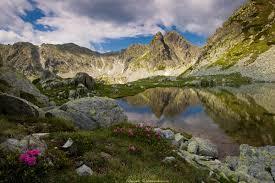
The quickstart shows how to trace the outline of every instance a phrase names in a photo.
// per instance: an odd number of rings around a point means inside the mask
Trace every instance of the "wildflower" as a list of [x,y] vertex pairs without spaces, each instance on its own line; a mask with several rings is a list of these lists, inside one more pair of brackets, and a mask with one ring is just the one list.
[[19,161],[29,166],[35,166],[37,163],[37,156],[40,155],[41,151],[38,149],[32,149],[34,150],[29,150],[25,153],[21,154],[19,157]]
[[32,150],[28,150],[27,153],[28,155],[33,156],[37,156],[42,152],[38,149],[34,149]]

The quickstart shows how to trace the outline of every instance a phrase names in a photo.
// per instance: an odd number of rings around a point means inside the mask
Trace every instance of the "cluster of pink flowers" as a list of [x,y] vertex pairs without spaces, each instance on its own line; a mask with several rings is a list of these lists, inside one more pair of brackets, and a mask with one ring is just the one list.
[[145,138],[148,141],[160,140],[161,139],[161,135],[157,132],[155,132],[153,127],[148,125],[143,124],[145,123],[140,123],[133,127],[117,127],[113,129],[113,133],[116,135],[126,135],[129,137]]
[[21,162],[29,166],[35,166],[37,163],[37,158],[41,153],[42,152],[38,149],[32,149],[34,150],[29,150],[19,156],[19,158],[20,162]]

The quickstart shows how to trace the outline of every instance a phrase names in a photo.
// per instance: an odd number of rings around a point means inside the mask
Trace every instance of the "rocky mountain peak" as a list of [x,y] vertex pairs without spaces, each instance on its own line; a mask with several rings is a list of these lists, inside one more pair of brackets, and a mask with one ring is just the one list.
[[166,44],[164,42],[164,38],[162,33],[160,32],[158,32],[153,38],[151,42],[150,43],[150,47],[154,48],[155,47],[159,45],[161,45]]
[[185,48],[183,49],[188,49],[191,45],[181,34],[176,31],[170,31],[165,34],[164,39],[165,43],[174,45],[175,46]]
[[170,49],[166,43],[165,43],[163,34],[160,32],[158,32],[154,37],[151,42],[150,45],[151,50],[152,54],[156,55],[156,59],[161,60],[171,60],[171,56]]

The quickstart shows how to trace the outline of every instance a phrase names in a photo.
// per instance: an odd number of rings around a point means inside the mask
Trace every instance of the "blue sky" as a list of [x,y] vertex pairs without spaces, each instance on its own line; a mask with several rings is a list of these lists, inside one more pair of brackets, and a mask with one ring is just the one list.
[[233,12],[237,8],[244,3],[244,0],[203,0],[117,0],[95,0],[91,1],[83,0],[46,0],[12,0],[0,0],[0,43],[9,44],[20,41],[27,41],[36,44],[49,43],[56,44],[60,44],[72,42],[81,46],[87,47],[91,49],[103,52],[110,51],[117,51],[127,47],[132,44],[147,44],[158,31],[166,32],[164,31],[175,30],[179,32],[190,42],[198,46],[203,46],[208,38]]

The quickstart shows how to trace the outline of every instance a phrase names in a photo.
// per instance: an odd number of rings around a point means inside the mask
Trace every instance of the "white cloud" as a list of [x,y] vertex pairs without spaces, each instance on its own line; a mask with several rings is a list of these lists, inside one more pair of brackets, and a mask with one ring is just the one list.
[[[73,42],[82,46],[91,47],[91,43],[97,44],[102,42],[107,38],[134,37],[132,36],[154,34],[161,29],[156,25],[161,24],[167,26],[176,25],[181,31],[189,31],[198,34],[208,36],[213,33],[218,26],[230,15],[235,8],[242,4],[244,0],[210,0],[127,0],[95,0],[91,1],[85,0],[34,0],[35,4],[31,4],[26,0],[0,0],[0,43],[12,43],[18,41],[29,41],[36,44],[47,43],[64,43]],[[40,31],[35,29],[31,23],[24,22],[20,17],[25,14],[27,10],[31,10],[35,8],[41,9],[46,16],[36,21],[42,25],[55,28],[51,31]]]

